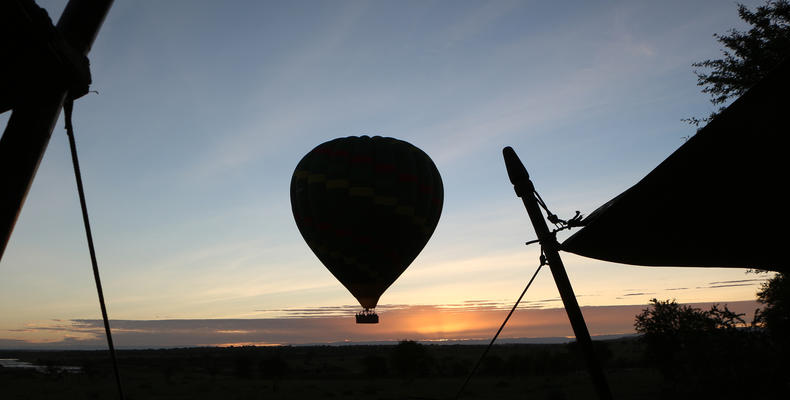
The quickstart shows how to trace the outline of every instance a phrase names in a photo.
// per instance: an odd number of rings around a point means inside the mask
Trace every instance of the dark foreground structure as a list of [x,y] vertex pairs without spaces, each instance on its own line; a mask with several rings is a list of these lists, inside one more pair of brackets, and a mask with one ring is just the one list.
[[627,264],[655,266],[726,267],[754,268],[790,272],[784,229],[790,222],[790,215],[786,211],[790,196],[786,189],[788,178],[788,148],[785,144],[790,128],[790,59],[786,59],[762,80],[729,106],[637,184],[593,212],[583,221],[586,226],[562,243],[562,250],[593,258]]

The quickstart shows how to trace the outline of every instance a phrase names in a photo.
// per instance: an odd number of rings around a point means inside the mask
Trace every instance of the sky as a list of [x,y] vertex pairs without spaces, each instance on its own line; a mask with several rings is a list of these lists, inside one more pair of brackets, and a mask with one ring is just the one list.
[[[538,265],[539,247],[523,245],[536,236],[505,172],[500,149],[511,145],[522,159],[544,201],[561,217],[588,213],[637,182],[695,133],[681,118],[706,116],[715,108],[699,90],[691,63],[721,56],[714,34],[745,26],[737,17],[736,3],[727,1],[259,1],[160,1],[115,2],[90,53],[94,91],[75,103],[74,123],[90,217],[110,318],[116,321],[119,346],[218,345],[233,343],[290,344],[418,338],[428,340],[484,338],[492,335]],[[297,230],[290,210],[289,185],[295,165],[313,147],[334,137],[380,135],[406,140],[429,154],[439,169],[445,188],[444,210],[437,228],[423,252],[380,299],[381,324],[362,327],[352,323],[357,302],[312,254]],[[96,343],[100,315],[62,118],[58,123],[0,265],[0,347],[43,345],[54,347]],[[760,284],[771,275],[748,274],[743,269],[636,267],[563,254],[568,273],[593,335],[633,333],[633,318],[653,297],[687,303],[732,303],[749,312]],[[506,337],[550,337],[570,335],[549,270],[540,272],[517,314],[525,321],[502,333]],[[67,1],[38,1],[56,22]],[[763,1],[744,1],[751,8]]]

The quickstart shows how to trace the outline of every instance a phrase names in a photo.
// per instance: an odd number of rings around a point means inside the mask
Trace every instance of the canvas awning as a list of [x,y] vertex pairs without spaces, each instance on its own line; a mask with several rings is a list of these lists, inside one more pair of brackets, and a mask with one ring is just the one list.
[[561,244],[562,250],[588,257],[621,263],[650,266],[734,267],[788,271],[789,248],[785,228],[789,223],[788,164],[790,157],[786,141],[790,135],[790,59],[783,62],[691,138],[637,184],[597,209],[584,220],[585,226]]

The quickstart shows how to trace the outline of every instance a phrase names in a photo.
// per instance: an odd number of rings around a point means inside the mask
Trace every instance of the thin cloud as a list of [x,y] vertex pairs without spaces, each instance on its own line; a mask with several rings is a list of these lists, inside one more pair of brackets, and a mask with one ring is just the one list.
[[744,279],[740,280],[736,280],[720,281],[711,282],[705,286],[698,286],[697,289],[710,289],[723,288],[745,286],[757,286],[758,284],[766,281],[766,279]]
[[747,286],[751,286],[754,284],[747,283],[743,283],[741,284],[731,284],[713,285],[706,287],[709,288],[723,288],[730,287]]
[[[320,343],[388,341],[392,343],[405,338],[426,341],[463,340],[483,340],[491,337],[507,312],[503,309],[488,306],[466,310],[433,305],[415,306],[390,305],[380,310],[381,324],[363,327],[354,323],[352,306],[326,307],[335,310],[348,310],[344,315],[304,318],[130,320],[112,320],[113,335],[119,348],[146,348],[239,345],[316,344]],[[75,319],[68,321],[55,321],[51,324],[26,326],[27,331],[61,332],[60,338],[44,341],[37,341],[12,338],[0,338],[0,348],[104,348],[103,322],[95,319]],[[528,309],[518,309],[503,332],[502,338],[541,338],[574,336],[563,308]],[[591,334],[598,335],[633,333],[633,320],[635,315],[641,312],[645,305],[581,307]],[[753,301],[728,303],[728,307],[737,312],[752,313],[757,303]]]
[[474,37],[490,27],[496,26],[497,20],[513,11],[520,3],[515,1],[496,1],[492,2],[481,3],[481,8],[474,9],[458,21],[450,25],[446,31],[439,34],[437,40],[445,44],[446,47],[451,47],[467,41],[470,37]]
[[638,296],[649,295],[656,294],[653,292],[639,292],[635,293],[629,293],[621,295],[624,297],[629,296]]
[[[397,304],[381,305],[377,306],[377,311],[382,312],[405,310],[416,307],[429,307],[442,312],[466,312],[489,311],[510,310],[513,306],[514,300],[467,300],[460,303],[451,303],[423,306]],[[322,318],[352,315],[360,310],[359,305],[344,305],[338,306],[303,307],[295,308],[259,309],[254,311],[269,316],[286,319],[299,318]],[[519,308],[532,309],[542,309],[556,306],[556,302],[562,301],[560,297],[537,300],[522,300],[519,304]]]
[[751,282],[763,282],[767,280],[765,279],[745,279],[741,280],[734,280],[724,281],[710,282],[709,285],[726,284],[742,283]]

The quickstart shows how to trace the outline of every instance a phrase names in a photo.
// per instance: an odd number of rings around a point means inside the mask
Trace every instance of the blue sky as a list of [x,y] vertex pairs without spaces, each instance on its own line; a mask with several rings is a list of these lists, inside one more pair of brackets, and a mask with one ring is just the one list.
[[[295,164],[315,145],[336,137],[367,134],[397,137],[418,146],[433,158],[445,182],[445,210],[433,238],[418,259],[382,298],[380,304],[437,305],[476,300],[514,301],[536,265],[539,249],[522,245],[535,236],[506,176],[500,152],[503,146],[515,147],[545,201],[560,216],[589,212],[637,182],[695,131],[680,118],[707,115],[713,108],[697,86],[691,63],[719,56],[719,45],[711,35],[742,27],[733,1],[581,1],[577,2],[439,1],[358,2],[350,1],[141,1],[115,3],[90,54],[95,91],[75,103],[74,120],[89,209],[111,318],[119,319],[254,318],[277,316],[269,310],[354,304],[354,300],[324,268],[302,240],[291,216],[288,187]],[[99,314],[62,120],[57,126],[0,266],[0,339],[54,340],[51,332],[11,330],[57,320],[94,319]],[[734,269],[649,268],[618,265],[566,255],[568,273],[583,306],[645,304],[652,296],[690,302],[752,300],[762,277]],[[527,297],[545,299],[557,297],[549,273],[540,275]],[[66,1],[38,1],[56,21]]]

